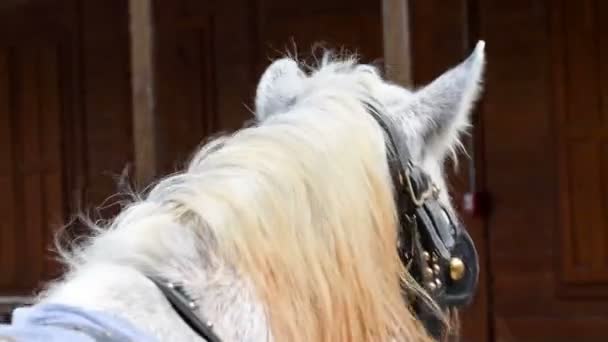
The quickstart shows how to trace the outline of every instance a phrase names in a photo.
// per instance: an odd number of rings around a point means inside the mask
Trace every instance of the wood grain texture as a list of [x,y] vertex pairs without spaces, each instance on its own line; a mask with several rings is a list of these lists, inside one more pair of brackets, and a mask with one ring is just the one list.
[[606,286],[608,294],[608,217],[605,212],[608,207],[604,184],[608,181],[605,166],[608,125],[606,121],[605,91],[608,81],[604,78],[606,65],[604,61],[608,47],[608,41],[602,37],[608,33],[608,29],[601,20],[607,16],[599,10],[604,7],[601,1],[588,0],[580,2],[563,1],[555,12],[554,34],[562,33],[564,37],[562,41],[555,40],[554,50],[561,63],[554,69],[556,81],[560,83],[556,89],[561,97],[556,102],[558,109],[557,139],[559,146],[558,160],[560,165],[559,183],[560,189],[562,268],[562,279],[564,283],[575,285],[589,284],[594,285],[602,284]]
[[[56,230],[66,222],[68,216],[92,204],[98,204],[116,189],[111,174],[119,174],[131,156],[130,110],[127,14],[123,1],[88,2],[39,0],[6,7],[0,10],[0,129],[1,136],[0,159],[0,189],[5,195],[0,202],[1,229],[0,234],[0,295],[30,294],[39,287],[40,282],[58,274],[60,270],[49,250]],[[123,25],[105,25],[120,22],[120,18],[124,19]]]
[[523,1],[479,1],[482,37],[487,41],[488,68],[484,101],[484,126],[487,185],[494,198],[494,210],[488,220],[489,248],[491,255],[493,306],[493,327],[497,341],[590,341],[603,338],[600,332],[608,315],[605,286],[606,238],[605,194],[602,189],[605,176],[604,129],[601,108],[602,87],[599,36],[598,1]]
[[3,47],[0,53],[0,192],[6,195],[0,197],[0,267],[3,275],[0,279],[0,286],[6,287],[15,282],[16,274],[16,266],[14,262],[16,258],[15,215],[15,200],[14,202],[15,188],[14,151],[13,136],[14,118],[12,112],[10,103],[11,89],[11,75],[10,48]]
[[406,0],[382,0],[384,56],[384,63],[387,77],[398,84],[409,87],[413,86],[412,67],[410,11],[410,1]]
[[118,190],[118,178],[127,167],[130,171],[134,161],[133,142],[132,110],[130,78],[128,2],[121,0],[83,1],[80,11],[82,27],[79,31],[80,42],[77,46],[79,53],[79,73],[75,82],[78,87],[75,94],[78,106],[74,114],[82,117],[82,140],[85,148],[73,158],[83,158],[78,167],[83,169],[82,188],[83,196],[78,209],[88,210],[95,218],[108,219],[118,212],[119,207],[116,203],[119,198],[112,197]]
[[137,182],[143,186],[151,182],[157,174],[158,169],[156,95],[155,40],[155,25],[153,5],[153,0],[129,0],[130,30],[131,35],[130,40],[132,102],[133,124],[135,174]]

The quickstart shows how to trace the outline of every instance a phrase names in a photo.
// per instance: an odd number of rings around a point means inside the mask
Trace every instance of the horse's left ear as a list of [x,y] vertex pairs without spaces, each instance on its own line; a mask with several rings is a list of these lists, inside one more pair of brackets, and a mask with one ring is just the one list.
[[469,115],[474,103],[478,97],[481,89],[480,84],[485,63],[484,42],[480,41],[472,53],[465,61],[442,75],[425,87],[416,92],[410,109],[416,117],[420,119],[422,130],[421,134],[428,152],[440,157],[457,142],[458,134],[469,125]]
[[285,58],[274,61],[263,74],[257,88],[255,102],[257,119],[262,120],[271,115],[285,111],[295,102],[303,87],[303,82],[306,76],[293,59],[288,58]]

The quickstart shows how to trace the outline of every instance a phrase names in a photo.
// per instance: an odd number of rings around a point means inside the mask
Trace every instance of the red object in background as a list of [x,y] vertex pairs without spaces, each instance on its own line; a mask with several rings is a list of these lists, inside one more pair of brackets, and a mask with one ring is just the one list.
[[490,196],[486,192],[468,192],[463,195],[462,204],[463,211],[468,214],[472,216],[488,216],[490,209]]

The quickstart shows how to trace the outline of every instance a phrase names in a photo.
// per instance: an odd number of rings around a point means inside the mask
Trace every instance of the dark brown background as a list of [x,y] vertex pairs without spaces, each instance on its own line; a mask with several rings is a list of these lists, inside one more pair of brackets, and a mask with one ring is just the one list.
[[[410,10],[414,84],[423,85],[468,54],[478,38],[486,40],[488,60],[484,96],[475,115],[475,127],[472,143],[473,161],[461,157],[461,170],[453,175],[452,181],[457,200],[472,186],[468,172],[475,165],[474,186],[490,195],[493,209],[486,216],[464,216],[480,250],[483,274],[475,304],[464,313],[464,341],[596,341],[606,339],[608,323],[608,126],[608,4],[600,0],[510,0],[412,0]],[[41,281],[59,272],[48,251],[53,232],[77,210],[100,206],[116,189],[116,176],[133,162],[128,12],[126,0],[5,0],[0,6],[0,233],[0,294],[31,294]],[[380,62],[383,54],[381,2],[365,0],[251,1],[158,0],[155,4],[156,82],[157,89],[159,166],[163,174],[178,169],[202,140],[219,131],[239,128],[251,116],[244,105],[251,106],[256,80],[266,64],[295,41],[301,54],[310,54],[312,44],[324,40],[329,48],[344,46],[360,53],[366,61]],[[118,207],[105,204],[96,216],[110,217]]]

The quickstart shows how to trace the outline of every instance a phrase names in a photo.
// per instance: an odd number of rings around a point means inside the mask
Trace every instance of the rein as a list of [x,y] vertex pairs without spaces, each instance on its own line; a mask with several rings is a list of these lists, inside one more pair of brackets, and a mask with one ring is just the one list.
[[[413,163],[409,150],[405,142],[399,136],[396,127],[381,115],[377,108],[368,102],[363,102],[365,107],[370,115],[375,119],[384,132],[388,151],[387,158],[394,188],[399,220],[399,228],[398,252],[403,263],[419,285],[423,287],[441,310],[461,307],[469,304],[472,300],[477,286],[479,267],[477,254],[471,237],[447,209],[438,202],[439,189],[433,183],[429,175]],[[220,342],[221,340],[213,331],[212,324],[201,319],[195,312],[197,305],[177,284],[150,277],[185,323],[199,336],[209,342]],[[431,337],[439,338],[445,334],[445,325],[427,303],[414,300],[413,308],[417,318],[422,321]]]

